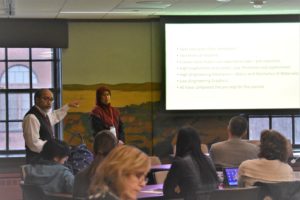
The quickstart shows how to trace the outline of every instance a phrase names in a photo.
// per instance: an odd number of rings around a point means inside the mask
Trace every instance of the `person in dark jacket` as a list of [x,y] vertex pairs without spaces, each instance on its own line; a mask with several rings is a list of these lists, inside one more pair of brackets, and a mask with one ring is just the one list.
[[36,162],[31,164],[27,166],[26,171],[26,176],[24,182],[24,184],[36,185],[40,187],[44,192],[53,193],[72,193],[74,180],[74,176],[69,168],[63,165],[68,158],[70,151],[69,146],[65,142],[54,139],[50,139],[44,145],[40,155],[40,159],[36,160]]
[[106,87],[102,86],[97,89],[96,94],[96,105],[93,109],[90,114],[91,125],[94,132],[94,136],[99,132],[103,130],[110,130],[118,139],[120,144],[125,142],[125,136],[123,127],[123,123],[121,119],[119,110],[111,105],[111,91]]
[[211,161],[207,156],[202,153],[201,148],[201,141],[197,132],[194,128],[190,127],[184,127],[179,130],[178,134],[176,154],[163,186],[163,192],[166,199],[171,198],[183,198],[186,200],[192,199],[194,200],[201,199],[201,200],[206,198],[204,197],[208,197],[210,192],[218,188],[219,180],[215,169]]
[[40,89],[35,92],[34,99],[35,104],[25,115],[22,126],[23,130],[23,136],[25,141],[26,155],[26,163],[30,164],[36,160],[39,156],[39,154],[42,150],[43,146],[46,142],[46,141],[56,137],[55,136],[52,126],[64,119],[67,113],[70,108],[77,108],[79,105],[79,101],[73,101],[65,105],[61,108],[53,111],[50,111],[52,107],[53,101],[54,101],[53,94],[49,89]]

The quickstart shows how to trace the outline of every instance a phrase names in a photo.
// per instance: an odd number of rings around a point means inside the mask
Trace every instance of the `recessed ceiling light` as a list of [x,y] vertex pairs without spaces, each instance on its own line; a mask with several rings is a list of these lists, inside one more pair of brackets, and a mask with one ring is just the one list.
[[120,11],[116,12],[104,11],[62,11],[59,13],[64,14],[126,14],[135,13],[139,11],[137,10],[133,10],[131,11]]
[[151,6],[150,5],[154,6],[158,6],[166,8],[167,7],[171,6],[172,4],[167,2],[159,1],[143,0],[142,1],[138,1],[135,3],[140,4]]
[[264,4],[266,4],[267,1],[265,0],[250,0],[250,3],[252,3],[254,8],[262,8]]
[[145,0],[141,1],[137,1],[136,3],[141,4],[165,4],[165,3],[161,1],[156,1]]
[[219,2],[230,2],[232,0],[216,0]]

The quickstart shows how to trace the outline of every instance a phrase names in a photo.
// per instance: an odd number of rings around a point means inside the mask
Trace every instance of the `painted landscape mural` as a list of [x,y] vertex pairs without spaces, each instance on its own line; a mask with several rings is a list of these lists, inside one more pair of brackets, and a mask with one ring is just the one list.
[[[80,107],[77,109],[72,109],[64,120],[64,137],[65,141],[69,141],[72,133],[80,133],[83,137],[90,148],[92,144],[92,132],[89,119],[89,113],[95,105],[95,92],[98,87],[103,86],[110,88],[111,92],[112,105],[120,110],[122,119],[124,123],[126,138],[126,143],[134,145],[149,153],[152,151],[152,132],[153,128],[152,119],[152,113],[155,106],[159,101],[160,97],[160,85],[156,83],[144,83],[140,84],[118,84],[114,85],[106,84],[82,85],[63,85],[63,102],[66,103],[77,98],[80,102]],[[74,138],[71,142],[71,144],[76,144],[80,143],[80,138]]]
[[[153,154],[158,156],[162,159],[166,158],[173,152],[172,141],[177,131],[181,126],[190,125],[197,129],[202,139],[202,142],[209,145],[217,141],[226,139],[226,128],[229,116],[217,117],[202,116],[197,113],[185,114],[172,113],[163,111],[160,106],[160,84],[156,83],[143,83],[141,84],[106,84],[84,85],[64,85],[63,96],[64,104],[75,99],[81,100],[79,109],[71,109],[64,121],[64,141],[70,141],[71,133],[80,133],[91,150],[92,148],[92,132],[89,117],[89,113],[95,104],[95,92],[98,87],[103,85],[111,89],[112,97],[112,105],[116,107],[120,110],[122,119],[124,123],[126,138],[126,143],[137,147],[149,154]],[[76,138],[69,143],[75,145],[80,144],[80,139]]]

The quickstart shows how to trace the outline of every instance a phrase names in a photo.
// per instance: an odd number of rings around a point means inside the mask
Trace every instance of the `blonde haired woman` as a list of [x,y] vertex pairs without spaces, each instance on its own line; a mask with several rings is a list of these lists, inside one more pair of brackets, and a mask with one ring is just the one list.
[[133,200],[137,199],[137,195],[141,189],[145,186],[146,183],[145,178],[150,168],[150,160],[148,156],[144,153],[138,149],[134,147],[126,145],[115,147],[110,153],[97,168],[95,175],[92,180],[89,190],[90,195],[89,199],[100,200]]

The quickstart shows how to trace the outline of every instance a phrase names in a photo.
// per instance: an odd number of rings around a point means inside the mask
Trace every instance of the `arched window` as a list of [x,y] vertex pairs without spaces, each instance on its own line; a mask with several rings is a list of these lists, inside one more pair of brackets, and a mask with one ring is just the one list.
[[[30,71],[28,66],[23,65],[14,65],[8,68],[8,72],[9,88],[28,88],[29,84],[30,77],[29,75]],[[29,108],[30,103],[29,102],[29,96],[26,94],[11,94],[8,99],[9,101],[9,118],[12,119],[21,119]],[[12,123],[10,127],[11,132],[12,131],[21,131],[22,129],[21,124],[19,123]],[[38,80],[36,75],[33,71],[32,74],[32,83],[33,85],[37,84],[37,80]],[[1,84],[5,85],[6,79],[6,73],[4,72],[1,77]],[[1,106],[0,111],[0,115],[5,116],[5,106]]]
[[[20,86],[22,83],[26,87],[28,86],[30,77],[29,74],[30,72],[28,67],[24,65],[15,65],[8,68],[8,79],[11,85],[12,84],[16,84]],[[37,84],[38,80],[36,75],[33,71],[32,73],[32,85]],[[3,84],[4,85],[6,81],[6,73],[4,72],[1,77],[1,84]]]
[[[60,56],[60,50],[51,48],[0,48],[0,53],[2,53],[2,57],[0,59],[0,153],[3,154],[19,153],[23,154],[25,145],[24,143],[22,127],[22,123],[24,116],[33,104],[33,97],[36,90],[42,88],[48,88],[54,91],[55,98],[61,96],[61,91],[57,90],[61,82],[60,78],[61,68],[59,67],[61,63]],[[56,131],[59,132],[59,126]]]

